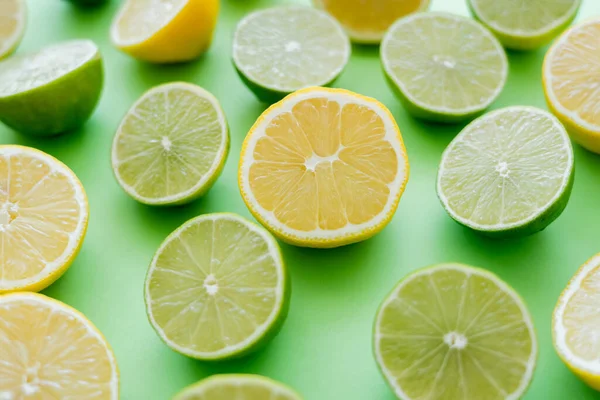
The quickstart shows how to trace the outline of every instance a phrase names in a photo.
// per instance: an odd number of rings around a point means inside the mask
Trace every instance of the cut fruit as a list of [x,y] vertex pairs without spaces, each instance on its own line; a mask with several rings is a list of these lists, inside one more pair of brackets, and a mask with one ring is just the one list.
[[451,217],[461,224],[486,235],[500,237],[529,235],[543,230],[560,215],[568,203],[574,178],[574,157],[572,147],[565,129],[556,118],[547,112],[533,107],[515,106],[490,112],[469,124],[449,145],[443,154],[438,173],[437,192],[442,204]]
[[219,0],[127,0],[117,15],[111,27],[111,39],[114,45],[124,52],[140,60],[159,63],[170,63],[188,61],[198,57],[208,49],[211,44],[219,10]]
[[9,55],[14,51],[21,41],[25,32],[27,20],[27,9],[25,0],[2,0],[0,3],[0,59],[1,59]]
[[348,38],[339,24],[326,13],[308,7],[286,6],[262,10],[250,14],[239,22],[234,36],[233,49],[233,58],[234,64],[243,81],[262,101],[269,102],[278,101],[286,95],[299,89],[312,86],[325,86],[333,82],[342,71],[349,59],[351,51]]
[[387,30],[394,22],[400,18],[413,13],[427,9],[430,2],[429,0],[379,0],[375,1],[355,0],[313,0],[315,6],[325,10],[338,20],[343,26],[353,41],[358,43],[375,44],[379,43]]
[[122,121],[114,138],[112,150],[112,166],[118,183],[130,196],[142,203],[150,205],[169,205],[184,204],[194,200],[206,193],[212,186],[221,173],[226,161],[229,150],[229,135],[225,116],[217,99],[207,91],[195,85],[180,82],[161,85],[147,91],[132,107]]
[[505,0],[501,1],[495,0],[468,0],[469,6],[474,16],[496,35],[502,44],[508,48],[518,50],[531,50],[545,45],[563,31],[574,20],[582,0]]
[[521,398],[531,381],[537,358],[537,342],[531,317],[523,301],[515,291],[498,277],[484,270],[458,264],[442,264],[413,272],[404,278],[384,301],[376,316],[374,335],[374,349],[376,360],[385,378],[400,399],[458,400],[500,400]]
[[543,68],[543,85],[548,106],[566,127],[573,140],[592,152],[600,153],[600,102],[598,76],[600,76],[600,44],[597,39],[600,35],[600,19],[595,19],[573,27],[558,39],[546,55]]
[[148,272],[145,285],[145,300],[149,319],[156,331],[169,347],[182,354],[202,360],[220,360],[243,356],[258,349],[276,335],[284,322],[289,307],[290,283],[277,242],[267,231],[234,214],[208,214],[190,220],[176,230],[164,241],[155,255]]
[[480,24],[468,18],[447,13],[429,12],[415,14],[397,21],[386,34],[381,45],[381,58],[384,70],[389,82],[408,111],[416,117],[441,122],[455,122],[471,118],[486,109],[500,94],[505,84],[508,73],[508,62],[505,52],[496,38]]
[[33,54],[14,56],[0,63],[0,120],[12,128],[22,133],[39,136],[53,135],[77,128],[87,121],[97,105],[103,86],[103,71],[102,60],[98,47],[90,40],[72,40],[47,47]]
[[175,400],[283,400],[302,400],[301,396],[290,388],[280,383],[265,377],[257,375],[243,374],[228,374],[226,375],[216,375],[203,380],[198,383],[187,387],[172,399]]
[[93,324],[79,312],[65,304],[40,294],[30,293],[15,293],[0,296],[0,386],[0,399],[83,399],[118,400],[119,379],[116,360],[106,340]]
[[552,328],[554,346],[559,356],[566,365],[581,379],[596,390],[600,390],[600,362],[598,356],[600,348],[600,338],[598,334],[600,327],[600,311],[598,307],[600,300],[600,253],[584,264],[575,274],[562,293],[554,310]]
[[0,146],[0,261],[0,293],[14,291],[38,291],[44,289],[60,277],[69,267],[78,253],[86,232],[88,220],[88,202],[83,187],[75,175],[68,167],[49,155],[35,149],[18,146]]
[[265,111],[251,129],[243,144],[238,177],[242,197],[253,215],[279,238],[291,244],[310,247],[335,247],[367,239],[382,230],[392,219],[408,179],[409,169],[408,160],[400,132],[392,115],[384,105],[373,99],[343,89],[309,88],[294,93]]

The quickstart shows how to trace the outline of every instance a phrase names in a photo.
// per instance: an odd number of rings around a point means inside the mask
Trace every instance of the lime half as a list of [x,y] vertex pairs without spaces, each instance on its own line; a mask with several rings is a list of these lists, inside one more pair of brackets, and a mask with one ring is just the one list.
[[103,73],[102,60],[97,46],[89,40],[73,40],[50,46],[34,54],[13,56],[0,63],[0,120],[17,131],[27,134],[42,136],[54,135],[79,127],[90,117],[100,97],[103,84]]
[[508,64],[505,52],[496,38],[480,24],[468,18],[447,13],[433,12],[417,13],[399,20],[389,29],[383,40],[380,53],[384,70],[389,82],[409,112],[419,118],[443,122],[454,122],[470,118],[483,111],[499,96],[506,82],[508,71]]
[[287,386],[268,378],[257,375],[243,374],[230,374],[226,375],[216,375],[203,380],[196,384],[189,386],[175,396],[174,400],[280,400],[301,400],[301,396]]
[[524,394],[532,378],[537,356],[537,343],[531,317],[523,301],[513,289],[495,275],[484,270],[457,264],[445,264],[418,270],[405,277],[384,301],[376,317],[374,336],[374,349],[376,360],[385,378],[400,399],[459,400],[493,400],[518,399]]
[[438,173],[437,186],[438,195],[446,211],[458,222],[479,232],[493,236],[520,236],[534,233],[544,229],[562,213],[569,199],[574,177],[574,158],[572,146],[566,131],[560,122],[548,112],[533,107],[518,106],[501,109],[487,114],[470,123],[449,145],[443,154]]
[[234,214],[208,214],[190,220],[173,232],[162,244],[155,255],[148,272],[145,285],[145,299],[150,322],[167,345],[179,353],[202,360],[218,360],[241,356],[256,350],[278,332],[287,314],[290,292],[290,284],[279,248],[274,238],[264,229]]
[[25,0],[2,0],[0,3],[0,59],[7,56],[12,53],[21,41],[25,31],[27,16],[27,9]]
[[170,205],[187,203],[206,193],[214,183],[223,169],[229,151],[229,136],[225,116],[217,99],[207,91],[195,85],[180,82],[161,85],[147,91],[132,107],[122,121],[114,138],[112,150],[112,166],[117,180],[123,189],[136,200],[149,205]]
[[242,79],[260,100],[267,102],[278,101],[286,95],[299,89],[314,86],[325,86],[333,82],[342,71],[349,59],[351,50],[349,40],[340,24],[326,13],[309,7],[286,6],[271,8],[251,13],[239,22],[234,36],[233,49],[233,62]]
[[546,44],[563,31],[574,20],[582,0],[501,0],[468,0],[469,6],[474,16],[490,29],[498,38],[505,47],[517,50],[531,50]]

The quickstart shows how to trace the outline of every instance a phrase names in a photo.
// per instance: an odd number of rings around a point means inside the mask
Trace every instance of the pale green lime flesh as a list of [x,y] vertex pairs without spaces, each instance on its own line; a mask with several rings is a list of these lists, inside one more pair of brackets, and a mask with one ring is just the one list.
[[453,122],[469,118],[479,113],[489,106],[499,95],[505,84],[508,71],[508,62],[503,49],[497,39],[479,23],[464,17],[447,13],[430,12],[414,14],[399,20],[386,33],[381,46],[381,56],[383,67],[389,82],[396,91],[410,113],[420,118],[444,122]]
[[96,45],[88,40],[73,40],[46,47],[34,54],[17,55],[0,62],[0,120],[12,128],[25,134],[44,136],[54,135],[77,128],[88,119],[97,105],[103,86],[103,69],[101,56]]
[[339,23],[326,13],[307,7],[286,6],[270,8],[252,13],[240,21],[235,32],[233,46],[233,62],[242,79],[261,100],[269,102],[276,101],[293,91],[312,86],[325,86],[334,81],[348,62],[351,50],[349,40]]
[[170,83],[153,88],[144,94],[133,106],[121,122],[113,142],[112,157],[113,170],[119,183],[128,194],[140,202],[151,205],[168,205],[188,203],[206,193],[220,174],[225,163],[229,148],[229,138],[226,120],[218,101],[209,93],[200,87],[186,83]]
[[501,235],[522,235],[534,233],[543,229],[559,216],[566,206],[570,195],[574,172],[574,159],[572,147],[566,130],[558,120],[548,112],[532,107],[518,106],[497,110],[480,117],[465,128],[449,145],[443,154],[438,174],[437,191],[442,204],[451,217],[460,223],[483,233]]
[[227,375],[216,375],[203,380],[196,384],[189,386],[176,395],[174,400],[301,400],[301,396],[290,388],[278,382],[258,375],[242,374],[229,374]]
[[537,357],[537,343],[531,318],[523,302],[512,288],[491,273],[477,268],[455,264],[445,264],[419,270],[405,277],[384,301],[376,318],[374,341],[375,356],[384,376],[398,397],[405,400],[414,399],[444,400],[517,399],[525,392],[531,380]]
[[290,293],[289,282],[276,240],[266,230],[233,214],[208,214],[190,220],[175,231],[164,241],[155,255],[148,272],[145,287],[145,299],[150,322],[167,345],[178,352],[197,359],[216,360],[242,356],[257,349],[277,333],[287,314]]
[[490,29],[506,47],[517,50],[529,50],[542,46],[551,40],[566,28],[574,20],[582,0],[524,0],[468,0],[469,5],[474,16]]

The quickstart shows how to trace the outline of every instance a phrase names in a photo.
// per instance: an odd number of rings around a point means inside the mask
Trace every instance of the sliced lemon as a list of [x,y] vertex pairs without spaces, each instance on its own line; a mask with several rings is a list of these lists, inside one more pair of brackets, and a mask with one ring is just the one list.
[[12,53],[21,41],[25,31],[27,16],[27,9],[25,0],[0,0],[0,60]]
[[217,99],[207,91],[195,85],[181,82],[175,82],[158,86],[147,91],[131,108],[120,124],[113,142],[112,153],[112,167],[118,182],[123,189],[136,200],[149,205],[171,205],[187,203],[203,195],[211,188],[223,169],[229,150],[229,135],[225,116]]
[[14,291],[38,291],[47,287],[62,275],[70,266],[80,249],[86,232],[88,220],[88,205],[85,192],[79,180],[69,168],[51,156],[35,149],[18,146],[6,145],[0,147],[0,293]]
[[118,389],[119,381],[117,363],[110,347],[106,340],[98,330],[84,315],[67,305],[40,294],[32,293],[14,293],[0,296],[0,399],[82,399],[115,400],[119,398]]
[[504,400],[521,398],[531,382],[537,359],[537,342],[532,319],[523,301],[512,288],[495,275],[481,269],[459,264],[442,264],[413,272],[400,281],[380,307],[375,321],[374,346],[376,360],[386,380],[399,399],[458,400]]
[[600,19],[596,18],[573,27],[561,36],[547,53],[543,64],[543,84],[547,102],[551,110],[561,121],[566,127],[573,140],[592,152],[600,153],[600,95],[600,83],[597,78],[600,74],[600,44],[597,39],[600,35]]
[[343,89],[309,88],[293,93],[264,112],[248,133],[242,148],[238,179],[243,199],[253,215],[279,238],[292,244],[311,247],[335,247],[367,239],[382,230],[389,222],[394,214],[408,179],[409,165],[401,134],[392,115],[384,105],[373,99]]
[[173,400],[279,400],[301,400],[301,396],[296,393],[290,388],[280,383],[265,377],[257,375],[243,374],[225,374],[210,377],[186,388],[176,395]]
[[600,311],[598,307],[600,300],[600,253],[586,262],[575,274],[562,293],[554,310],[553,316],[552,329],[554,346],[559,356],[566,365],[581,379],[596,390],[600,390],[600,361],[598,357],[600,350],[600,337],[598,333],[600,329]]
[[356,0],[313,0],[313,3],[318,7],[325,10],[337,19],[343,26],[353,41],[361,43],[379,43],[387,30],[395,21],[402,17],[416,12],[425,10],[429,6],[430,0],[378,0],[374,1]]
[[289,306],[290,283],[277,242],[266,230],[236,215],[224,213],[203,215],[187,222],[173,232],[161,245],[154,257],[147,274],[145,288],[145,301],[150,322],[163,341],[174,350],[187,356],[203,360],[220,360],[243,356],[260,348],[278,333],[286,317]]
[[211,43],[219,9],[219,0],[127,0],[122,6],[111,27],[111,40],[116,47],[138,59],[150,62],[161,63],[170,63],[188,61],[197,57],[208,49]]

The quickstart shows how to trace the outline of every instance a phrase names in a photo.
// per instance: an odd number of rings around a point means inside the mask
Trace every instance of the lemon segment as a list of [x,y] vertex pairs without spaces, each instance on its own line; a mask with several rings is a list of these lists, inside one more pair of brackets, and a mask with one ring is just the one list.
[[88,220],[88,204],[84,189],[75,175],[68,167],[49,155],[35,149],[18,146],[0,146],[0,292],[23,291],[38,291],[47,287],[62,275],[72,263],[80,249],[86,232]]
[[25,0],[3,0],[0,4],[0,59],[6,57],[12,53],[21,41],[25,31],[27,20],[27,9]]

